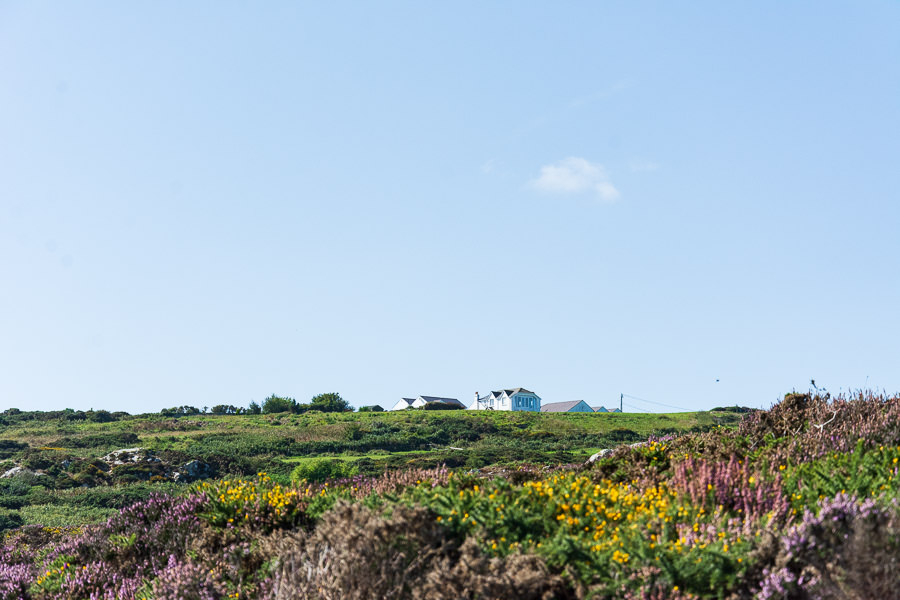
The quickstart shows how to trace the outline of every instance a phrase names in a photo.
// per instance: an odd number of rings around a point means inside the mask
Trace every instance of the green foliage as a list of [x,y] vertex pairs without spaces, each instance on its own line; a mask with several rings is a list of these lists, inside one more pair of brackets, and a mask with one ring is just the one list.
[[111,474],[113,480],[117,483],[128,483],[144,481],[150,481],[155,479],[162,480],[165,473],[165,467],[160,463],[145,462],[143,463],[117,465],[112,469]]
[[40,525],[46,527],[58,527],[79,526],[87,524],[103,522],[116,513],[116,509],[52,504],[43,504],[23,507],[19,512],[25,525]]
[[370,405],[368,406],[361,406],[358,411],[362,413],[369,412],[385,412],[385,409],[379,405]]
[[349,403],[340,396],[340,394],[334,392],[328,393],[320,394],[312,398],[309,405],[310,409],[325,412],[351,412],[352,408]]
[[106,423],[111,422],[117,420],[110,411],[102,410],[96,411],[89,411],[87,414],[87,418],[91,421],[97,423]]
[[441,402],[427,402],[423,407],[424,410],[429,411],[442,411],[457,410],[461,410],[465,407],[453,404],[449,404]]
[[19,442],[12,440],[0,440],[0,459],[8,458],[21,451],[28,449],[29,447],[28,443]]
[[295,467],[291,474],[291,481],[296,482],[304,481],[315,482],[322,482],[329,479],[334,479],[351,477],[357,474],[359,470],[354,463],[333,459],[319,458],[306,461]]
[[169,417],[176,417],[192,415],[198,415],[201,411],[197,407],[183,405],[181,406],[164,409],[160,411],[161,415]]
[[900,460],[900,447],[881,447],[871,450],[866,449],[863,440],[859,440],[853,452],[837,452],[831,453],[820,459],[785,468],[785,488],[793,491],[790,497],[795,510],[802,511],[804,507],[814,505],[822,498],[831,498],[843,493],[862,498],[882,495],[895,489],[894,481]]
[[0,508],[0,531],[17,528],[24,524],[24,520],[19,511],[14,511],[4,508]]
[[113,433],[108,433],[92,434],[80,436],[67,436],[59,439],[52,443],[52,445],[66,448],[97,448],[110,449],[127,447],[135,445],[139,443],[139,437],[133,432],[117,432]]
[[246,411],[247,414],[256,415],[261,414],[261,408],[259,404],[254,401],[251,401]]
[[298,406],[297,402],[293,398],[285,397],[280,397],[273,394],[263,400],[262,409],[262,414],[270,414],[290,412],[295,412]]

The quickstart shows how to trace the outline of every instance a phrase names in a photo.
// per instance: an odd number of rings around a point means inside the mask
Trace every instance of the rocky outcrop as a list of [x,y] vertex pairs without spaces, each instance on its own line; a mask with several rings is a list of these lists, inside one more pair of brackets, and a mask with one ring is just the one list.
[[34,471],[24,467],[20,466],[15,466],[4,473],[0,475],[0,479],[10,478],[24,476],[45,476],[46,474],[41,471]]
[[586,464],[591,464],[598,460],[598,459],[603,458],[609,455],[613,452],[613,449],[603,449],[598,452],[594,454],[587,459]]
[[154,451],[139,447],[116,450],[99,459],[113,466],[128,464],[153,463],[161,463],[160,459],[156,457]]
[[196,460],[192,460],[182,466],[181,469],[175,472],[172,477],[175,482],[189,482],[210,477],[212,474],[212,469],[210,465],[202,461]]

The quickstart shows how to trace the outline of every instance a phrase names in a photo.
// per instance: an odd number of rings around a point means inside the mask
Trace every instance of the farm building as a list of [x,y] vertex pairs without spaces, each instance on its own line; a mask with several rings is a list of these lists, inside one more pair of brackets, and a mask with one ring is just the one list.
[[541,411],[541,398],[534,393],[523,388],[515,388],[497,391],[493,391],[489,394],[482,397],[476,391],[474,402],[469,408],[471,410],[493,410],[516,411]]
[[541,406],[541,412],[568,412],[591,413],[595,411],[589,405],[582,400],[571,401],[551,403]]
[[465,405],[455,398],[450,398],[426,396],[419,396],[416,398],[401,398],[390,410],[394,411],[399,410],[404,410],[408,408],[421,408],[430,403],[438,403],[456,406],[465,409]]

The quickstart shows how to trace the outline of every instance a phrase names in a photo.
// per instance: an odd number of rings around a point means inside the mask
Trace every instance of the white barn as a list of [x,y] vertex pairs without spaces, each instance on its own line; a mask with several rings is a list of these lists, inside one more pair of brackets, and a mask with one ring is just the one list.
[[539,412],[541,409],[541,398],[534,393],[523,388],[515,388],[493,391],[489,394],[482,397],[476,391],[474,402],[469,408],[471,410],[493,410],[516,411],[530,411]]

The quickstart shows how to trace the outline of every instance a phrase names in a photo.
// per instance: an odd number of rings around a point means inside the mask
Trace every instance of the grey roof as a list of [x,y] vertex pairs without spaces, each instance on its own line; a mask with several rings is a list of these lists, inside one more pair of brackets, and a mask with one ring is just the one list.
[[457,399],[453,398],[436,397],[428,396],[420,396],[426,403],[435,402],[447,404],[457,405],[463,407],[466,406]]
[[505,390],[510,396],[516,393],[522,393],[531,394],[535,393],[528,390],[520,387],[519,388],[515,388],[510,390],[509,389]]
[[573,401],[569,401],[543,404],[541,407],[541,412],[567,412],[580,403],[584,401],[580,400],[575,400]]
[[605,407],[601,406],[597,407],[592,407],[592,409],[596,412],[604,413],[609,412]]
[[520,387],[518,388],[505,389],[498,391],[492,391],[490,395],[496,398],[500,396],[505,392],[509,397],[517,393],[533,394],[535,393]]

